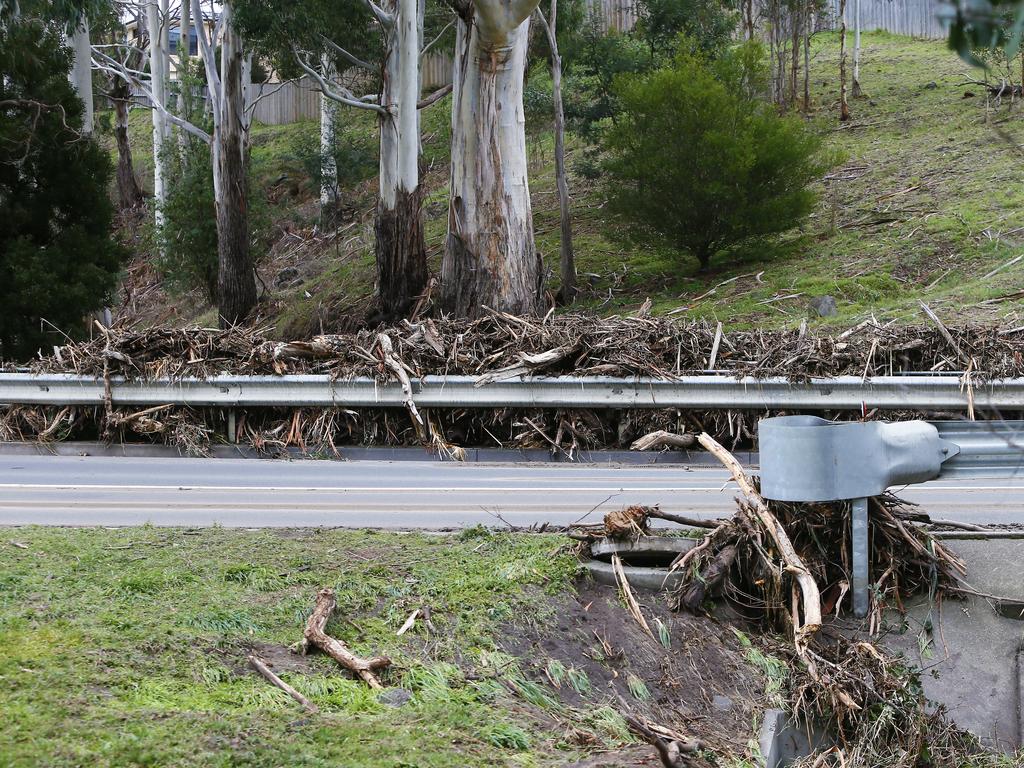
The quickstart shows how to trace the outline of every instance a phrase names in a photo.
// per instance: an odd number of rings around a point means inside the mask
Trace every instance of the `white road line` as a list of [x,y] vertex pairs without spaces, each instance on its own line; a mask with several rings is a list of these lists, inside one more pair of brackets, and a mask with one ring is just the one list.
[[251,492],[386,493],[438,493],[543,492],[589,492],[593,493],[630,492],[715,492],[724,490],[722,485],[703,487],[674,486],[670,487],[638,486],[595,487],[589,486],[548,487],[531,485],[501,487],[497,486],[465,487],[402,487],[356,486],[301,487],[297,486],[207,486],[185,485],[116,485],[94,484],[77,485],[61,484],[0,484],[0,490],[53,490],[72,491],[95,490],[128,492],[151,491],[244,492]]

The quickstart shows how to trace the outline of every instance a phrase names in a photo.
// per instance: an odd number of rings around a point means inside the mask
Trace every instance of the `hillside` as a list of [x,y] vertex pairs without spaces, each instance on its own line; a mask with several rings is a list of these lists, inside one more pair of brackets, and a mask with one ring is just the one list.
[[[571,178],[578,267],[584,287],[580,307],[606,314],[629,312],[650,297],[655,314],[720,320],[732,326],[793,326],[809,315],[809,299],[826,294],[837,299],[838,316],[811,320],[820,325],[847,325],[872,314],[880,320],[919,318],[922,299],[950,322],[969,318],[1018,324],[1024,299],[1024,262],[1015,262],[1024,228],[1024,195],[1014,166],[1024,139],[1018,104],[987,105],[982,88],[961,83],[977,76],[940,41],[915,40],[874,32],[863,38],[862,81],[864,97],[851,102],[853,119],[844,125],[836,121],[838,37],[828,34],[817,37],[812,52],[813,125],[843,160],[821,183],[819,207],[802,232],[791,233],[768,252],[748,252],[714,262],[708,274],[696,275],[696,261],[670,246],[636,249],[611,237],[620,226],[605,210],[599,188],[576,172]],[[256,126],[253,139],[253,173],[263,199],[259,237],[266,254],[260,265],[266,322],[281,336],[299,336],[322,330],[346,330],[367,319],[373,285],[373,169],[344,191],[347,215],[336,231],[317,228],[317,207],[303,158],[319,133],[315,122],[285,126]],[[123,311],[143,323],[213,323],[215,313],[196,296],[167,297],[143,255],[130,266],[122,293]],[[428,245],[434,267],[438,267],[446,227],[448,139],[447,101],[424,113],[424,151]],[[557,266],[558,216],[550,130],[544,125],[527,126],[537,244],[551,270]],[[148,112],[133,113],[133,145],[140,170],[150,163]],[[372,147],[373,120],[346,110],[345,131],[361,147]],[[570,139],[570,169],[582,146]]]

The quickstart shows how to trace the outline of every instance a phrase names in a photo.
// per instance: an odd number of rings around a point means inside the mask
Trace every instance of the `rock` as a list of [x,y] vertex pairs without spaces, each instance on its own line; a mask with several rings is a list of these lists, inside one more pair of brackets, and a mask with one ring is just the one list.
[[933,90],[938,88],[938,84],[934,81],[931,81],[924,86],[925,89],[929,90]]
[[299,277],[299,272],[297,268],[293,267],[286,267],[279,272],[275,278],[275,287],[282,287],[290,284]]
[[733,701],[729,697],[722,695],[714,695],[712,703],[714,709],[721,712],[725,712],[731,710],[733,706]]
[[412,699],[413,694],[410,690],[402,688],[390,688],[381,692],[378,697],[378,701],[384,705],[396,708],[402,707]]
[[813,297],[810,301],[810,306],[819,317],[830,317],[838,315],[838,309],[836,301],[833,297],[826,295],[824,296]]

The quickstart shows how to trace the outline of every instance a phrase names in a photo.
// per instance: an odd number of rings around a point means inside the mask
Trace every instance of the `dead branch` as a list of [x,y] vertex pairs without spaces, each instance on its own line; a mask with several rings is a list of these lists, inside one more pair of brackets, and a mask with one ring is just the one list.
[[319,711],[317,706],[311,702],[303,695],[273,672],[266,663],[254,654],[249,654],[247,658],[251,666],[261,675],[271,683],[286,693],[302,706],[305,710],[311,714],[315,714]]
[[709,435],[703,432],[698,439],[701,445],[714,456],[728,469],[765,530],[774,542],[786,568],[794,577],[802,594],[803,615],[802,620],[797,609],[793,608],[794,639],[798,648],[805,648],[811,636],[820,628],[822,620],[820,591],[815,580],[795,550],[785,530],[768,508],[767,504],[757,491],[737,460],[722,446]]
[[318,592],[315,607],[307,623],[299,650],[305,655],[310,645],[316,646],[366,683],[370,688],[377,689],[384,688],[375,673],[390,666],[391,660],[386,657],[377,657],[364,659],[353,654],[344,643],[326,634],[325,628],[336,606],[336,599],[334,589],[324,588]]
[[647,434],[633,442],[630,446],[630,450],[641,451],[657,450],[665,447],[684,449],[692,447],[696,442],[696,438],[689,434],[678,435],[664,430],[658,430]]

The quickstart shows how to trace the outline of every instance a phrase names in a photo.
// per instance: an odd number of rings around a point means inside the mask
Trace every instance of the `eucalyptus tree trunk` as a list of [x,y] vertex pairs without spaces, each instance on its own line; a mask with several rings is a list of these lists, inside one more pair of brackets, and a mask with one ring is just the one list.
[[860,72],[861,32],[860,12],[861,0],[854,0],[854,47],[853,62],[852,85],[852,94],[855,99],[861,97]]
[[539,7],[537,11],[545,30],[551,55],[551,70],[552,74],[556,185],[560,211],[560,262],[561,284],[559,292],[562,303],[567,305],[573,303],[577,292],[571,221],[570,201],[565,163],[565,124],[562,89],[562,63],[557,42],[557,0],[551,0],[549,18],[545,18]]
[[[325,95],[321,95],[320,106],[320,199],[321,217],[326,221],[332,219],[337,210],[340,200],[336,161],[334,151],[339,107],[337,103]],[[322,56],[322,65],[325,79],[330,82],[336,78],[336,71],[328,56]]]
[[134,172],[133,160],[129,137],[129,105],[131,94],[127,82],[118,78],[114,78],[110,92],[110,98],[114,111],[114,132],[118,150],[118,162],[116,175],[119,204],[122,210],[134,209],[142,204],[143,196]]
[[76,92],[84,106],[82,132],[90,135],[94,128],[94,114],[89,23],[86,17],[82,16],[80,22],[73,32],[71,38],[71,45],[73,53],[73,63],[70,78]]
[[[214,113],[214,130],[212,143],[218,243],[218,306],[221,326],[225,327],[243,321],[255,306],[257,299],[254,275],[254,264],[249,243],[247,162],[249,153],[245,109],[245,87],[243,79],[243,53],[240,39],[228,18],[223,21],[224,29],[220,47],[221,59],[221,91]],[[230,15],[230,5],[225,2],[222,13]]]
[[523,86],[529,19],[539,0],[476,0],[459,4],[453,82],[451,182],[448,233],[442,268],[442,304],[459,316],[477,316],[483,306],[518,314],[532,314],[539,308],[541,271],[532,232],[532,212],[528,185]]
[[391,0],[387,8],[393,24],[389,35],[381,88],[380,139],[379,193],[375,223],[378,288],[382,311],[389,315],[402,314],[408,309],[415,297],[425,289],[428,277],[419,181],[419,121],[417,104],[419,97],[420,12],[418,0]]
[[[151,78],[151,98],[162,106],[166,106],[166,82],[162,75],[165,66],[163,60],[166,52],[161,46],[161,28],[159,7],[156,0],[150,0],[145,6],[149,47],[149,63]],[[163,208],[166,201],[165,173],[166,155],[164,148],[164,140],[167,134],[166,119],[162,110],[155,107],[151,110],[153,127],[153,150],[154,164],[153,179],[155,206],[155,222],[158,228],[162,226],[164,221]]]
[[850,119],[850,115],[847,94],[847,60],[846,41],[847,33],[846,10],[846,0],[840,0],[839,5],[840,29],[840,60],[839,64],[840,84],[840,121],[846,121]]

